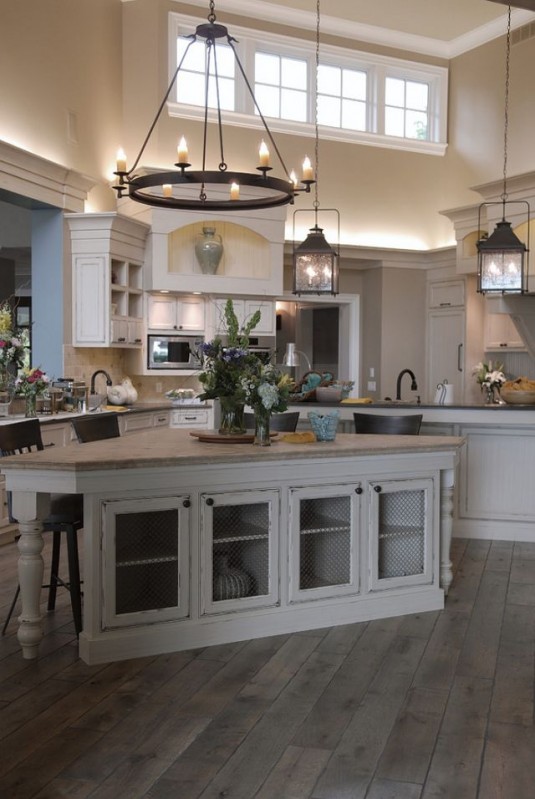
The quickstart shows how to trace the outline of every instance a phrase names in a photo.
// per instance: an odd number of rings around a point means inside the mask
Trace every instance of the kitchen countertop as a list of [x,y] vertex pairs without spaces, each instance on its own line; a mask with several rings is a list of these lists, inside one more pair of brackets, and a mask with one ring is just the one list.
[[203,443],[185,430],[158,428],[145,432],[141,432],[134,437],[125,437],[86,443],[83,447],[74,445],[20,455],[2,457],[1,470],[17,470],[34,469],[71,472],[114,469],[132,469],[150,467],[171,467],[223,463],[246,465],[252,463],[271,461],[382,455],[404,455],[414,453],[448,451],[457,450],[464,443],[462,438],[450,436],[395,436],[338,434],[335,441],[294,444],[276,440],[271,447],[257,447],[251,444]]
[[494,404],[490,405],[484,404],[453,404],[443,405],[432,403],[420,403],[397,401],[383,401],[368,403],[363,403],[356,400],[352,403],[350,399],[343,402],[330,403],[324,402],[289,402],[292,407],[298,407],[314,409],[314,407],[343,408],[351,408],[352,410],[381,409],[394,410],[399,409],[412,410],[416,411],[424,409],[443,410],[510,410],[514,411],[518,410],[535,411],[535,405],[505,404]]
[[[168,401],[154,401],[150,402],[138,402],[130,406],[117,406],[117,408],[112,408],[112,406],[106,406],[106,410],[81,413],[69,411],[64,411],[53,414],[38,414],[37,418],[43,425],[66,421],[79,416],[91,416],[98,413],[132,414],[146,412],[170,411],[178,408],[191,409],[207,408],[211,407],[210,403],[201,404],[199,403],[185,403],[178,405],[174,405]],[[26,418],[23,413],[9,415],[4,417],[0,417],[0,424],[4,424],[12,422],[21,421]]]

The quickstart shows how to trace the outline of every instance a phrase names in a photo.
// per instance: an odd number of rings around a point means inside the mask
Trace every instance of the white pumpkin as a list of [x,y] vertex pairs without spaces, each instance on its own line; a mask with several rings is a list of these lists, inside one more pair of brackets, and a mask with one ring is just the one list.
[[132,383],[131,378],[125,377],[122,381],[121,385],[126,389],[127,394],[126,401],[125,399],[126,404],[132,404],[136,402],[138,398],[138,393]]
[[127,389],[122,385],[116,385],[107,388],[107,395],[109,403],[113,405],[123,405],[127,403]]

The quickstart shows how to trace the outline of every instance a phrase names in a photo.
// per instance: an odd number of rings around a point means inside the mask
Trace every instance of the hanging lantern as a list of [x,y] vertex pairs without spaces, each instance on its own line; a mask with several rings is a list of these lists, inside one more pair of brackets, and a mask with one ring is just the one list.
[[306,239],[296,247],[294,239],[293,266],[293,293],[298,295],[303,294],[330,294],[334,295],[338,293],[338,254],[325,239],[322,229],[316,224],[310,230]]
[[497,292],[502,293],[524,293],[526,289],[526,273],[525,264],[527,249],[526,245],[516,236],[511,227],[511,223],[504,219],[498,222],[494,231],[489,237],[480,239],[477,244],[478,254],[478,292],[483,293]]

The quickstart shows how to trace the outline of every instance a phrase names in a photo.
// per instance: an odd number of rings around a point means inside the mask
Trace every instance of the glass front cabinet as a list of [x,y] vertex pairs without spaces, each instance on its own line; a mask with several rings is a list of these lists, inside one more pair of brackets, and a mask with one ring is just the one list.
[[189,497],[152,498],[106,501],[102,504],[104,546],[103,551],[103,629],[145,624],[187,617],[189,612]]
[[279,603],[278,554],[279,548],[279,517],[280,495],[278,490],[267,489],[238,492],[213,493],[201,495],[201,614],[212,614],[275,605]]
[[369,483],[369,513],[370,581],[372,590],[394,588],[398,586],[433,583],[433,541],[432,534],[435,509],[434,496],[434,482],[432,478],[421,479],[397,480],[380,479]]
[[361,499],[363,489],[359,483],[345,486],[323,486],[291,489],[290,493],[289,586],[289,600],[294,602],[331,597],[359,591],[359,558]]

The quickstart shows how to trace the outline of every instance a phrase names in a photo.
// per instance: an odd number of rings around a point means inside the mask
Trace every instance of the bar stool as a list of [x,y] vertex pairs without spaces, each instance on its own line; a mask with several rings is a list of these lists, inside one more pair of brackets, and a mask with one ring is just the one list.
[[423,417],[423,414],[396,415],[379,415],[363,413],[353,413],[354,418],[355,432],[365,434],[400,435],[418,435]]

